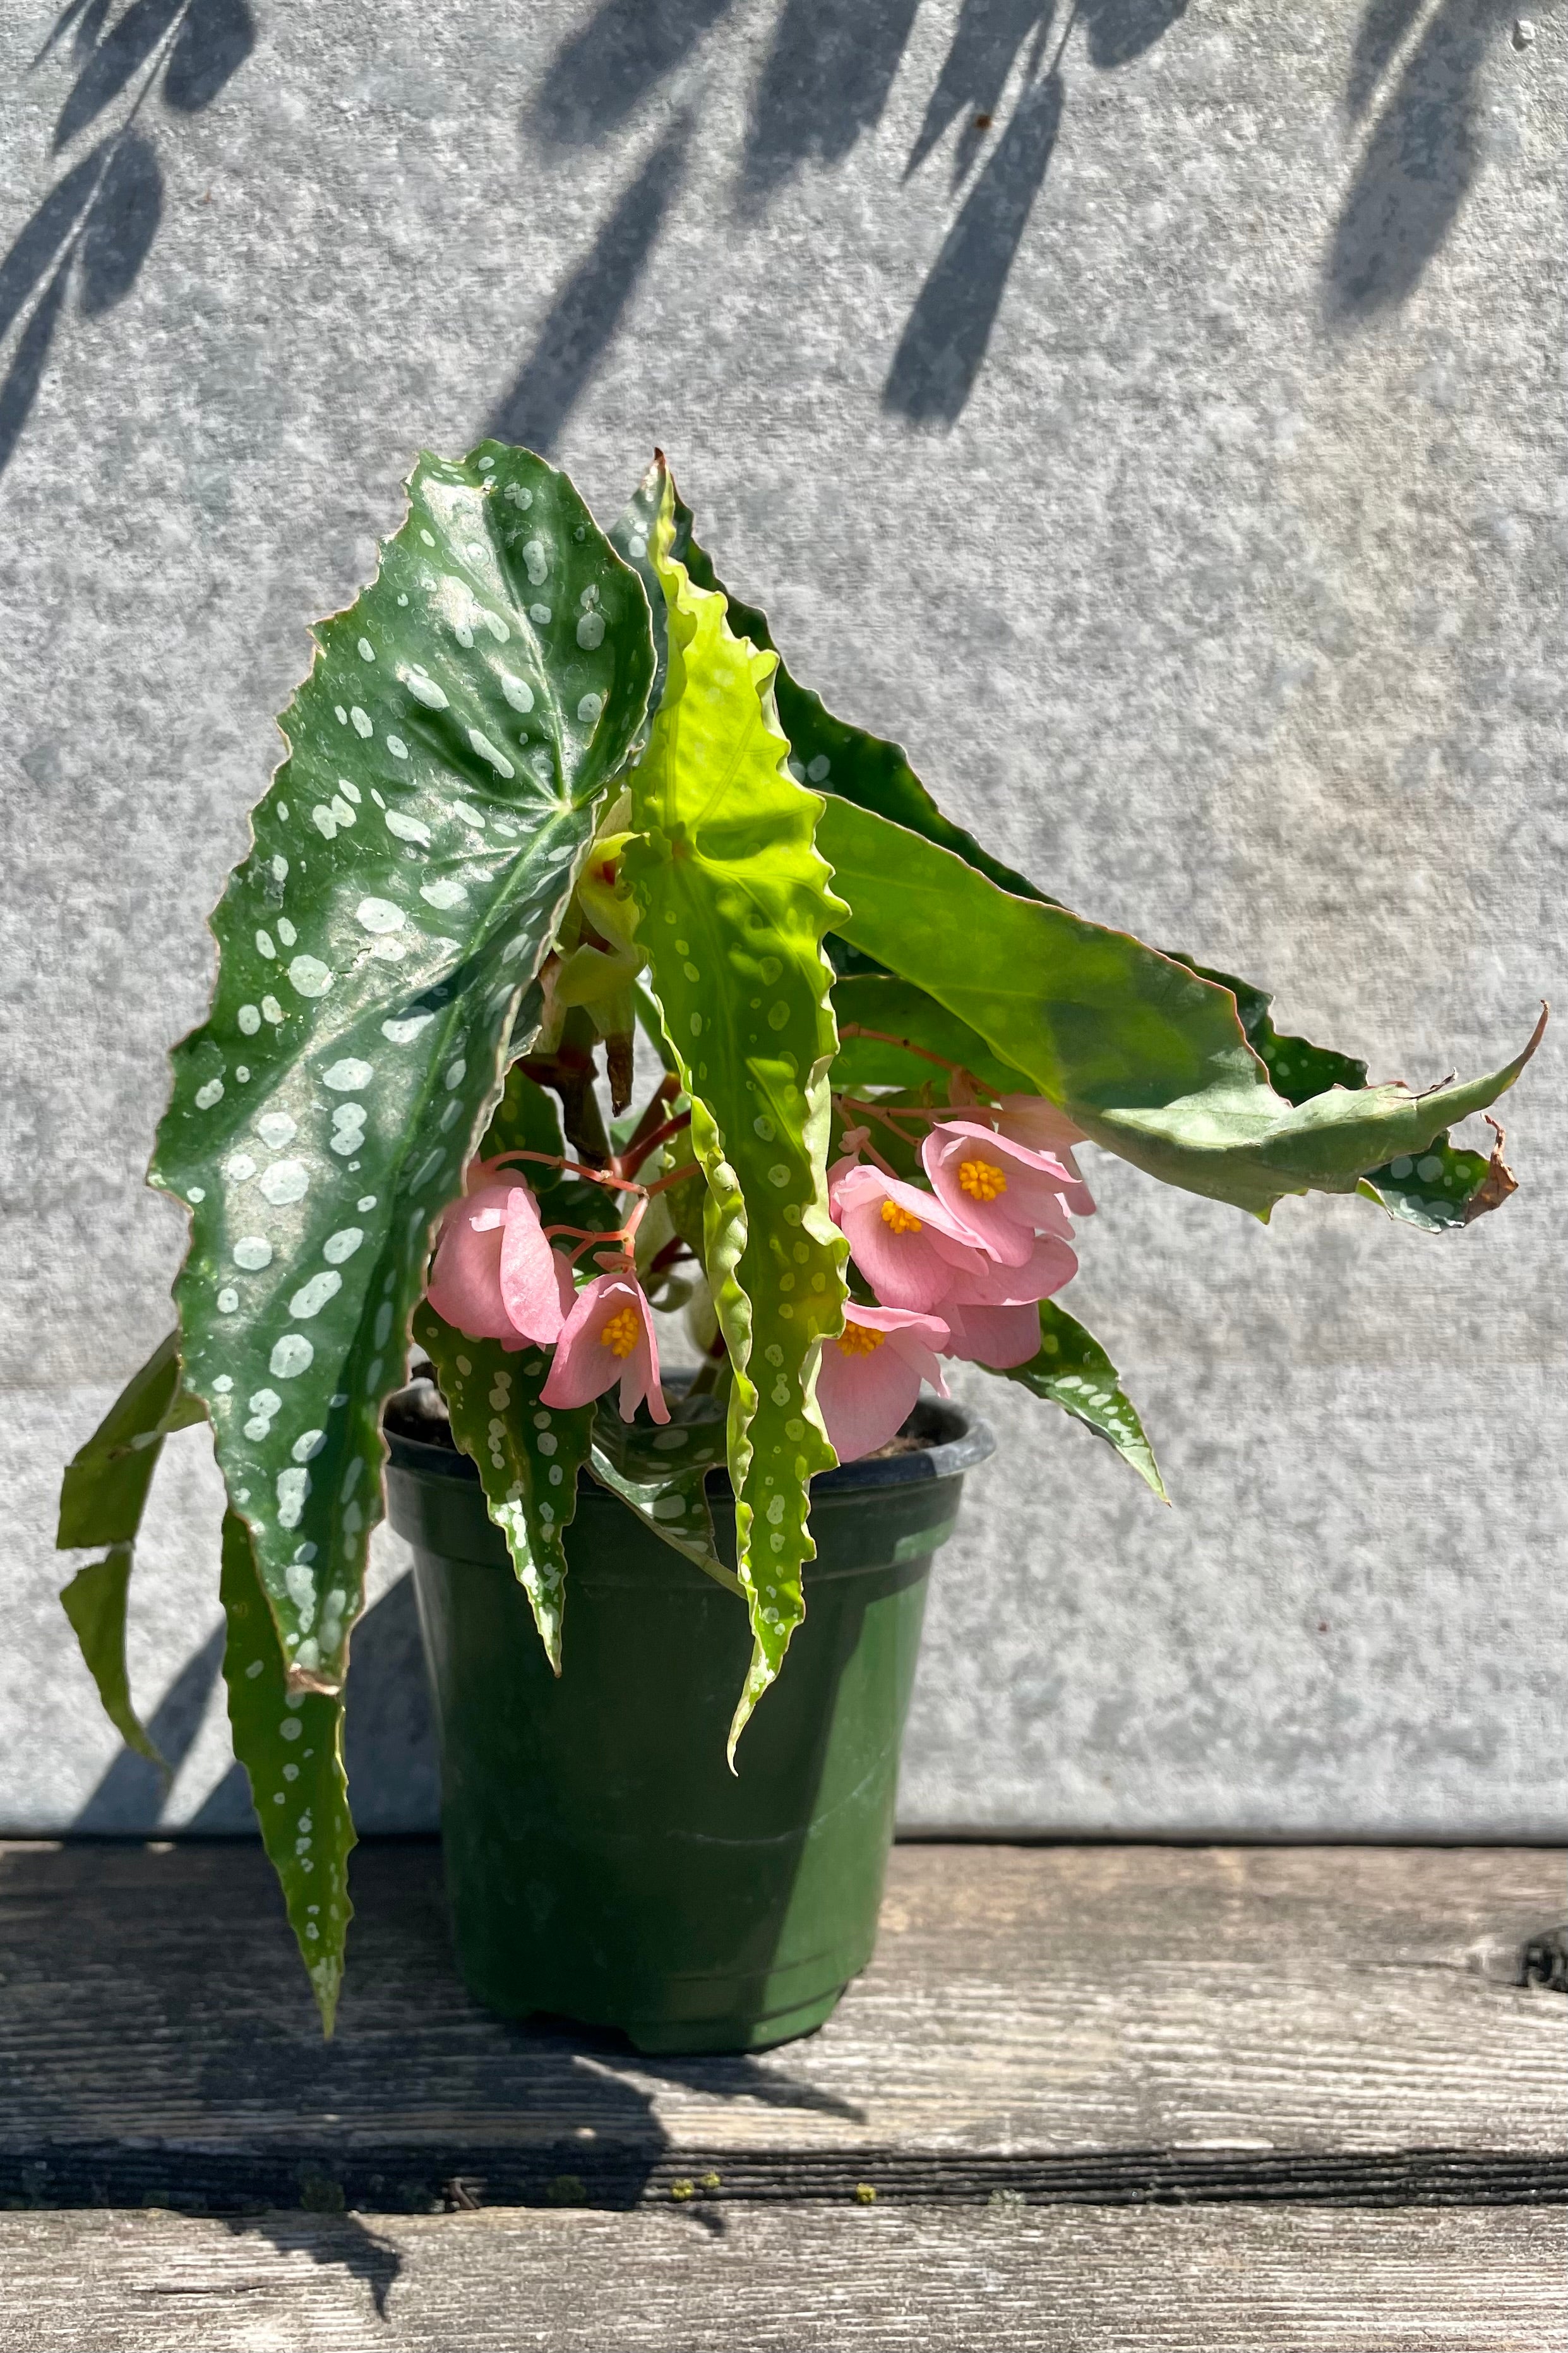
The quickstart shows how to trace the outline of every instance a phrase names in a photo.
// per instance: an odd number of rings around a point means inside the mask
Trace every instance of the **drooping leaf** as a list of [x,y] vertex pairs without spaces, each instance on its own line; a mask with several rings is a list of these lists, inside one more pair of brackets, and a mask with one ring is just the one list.
[[429,1356],[449,1411],[454,1440],[478,1467],[490,1518],[505,1535],[519,1582],[524,1588],[553,1672],[561,1673],[563,1589],[567,1564],[563,1539],[575,1512],[578,1472],[587,1460],[594,1427],[594,1409],[546,1409],[539,1396],[551,1367],[548,1353],[532,1345],[509,1353],[499,1341],[469,1338],[445,1323],[426,1302],[415,1313],[415,1337]]
[[201,1405],[183,1393],[178,1333],[171,1333],[133,1377],[94,1432],[73,1457],[63,1476],[56,1544],[59,1550],[135,1541],[164,1436],[203,1419]]
[[[1446,1131],[1433,1137],[1419,1155],[1407,1153],[1365,1175],[1360,1189],[1377,1200],[1395,1218],[1426,1231],[1442,1231],[1471,1221],[1491,1166],[1487,1155],[1453,1145]],[[1267,1067],[1275,1091],[1291,1104],[1300,1106],[1335,1086],[1359,1091],[1368,1084],[1365,1062],[1320,1047],[1300,1037],[1279,1032],[1271,1020],[1269,995],[1247,982],[1178,955],[1174,958],[1235,995],[1241,1024],[1250,1044]]]
[[[913,772],[901,748],[831,716],[811,692],[799,687],[782,662],[775,684],[781,721],[791,739],[797,768],[822,790],[888,818],[954,854],[1005,892],[1052,907],[1061,903],[1026,877],[994,859],[972,835],[946,817]],[[1445,1129],[1363,1174],[1356,1188],[1377,1199],[1397,1219],[1433,1232],[1468,1223],[1505,1198],[1513,1186],[1498,1180],[1494,1157],[1452,1146]],[[1354,1059],[1274,1031],[1268,1018],[1269,997],[1254,986],[1174,955],[1173,960],[1234,993],[1244,1033],[1267,1066],[1277,1094],[1297,1108],[1336,1086],[1358,1091],[1365,1086],[1367,1066]],[[690,512],[677,501],[675,549],[700,586],[719,586],[710,561],[692,541]],[[773,646],[769,626],[761,611],[731,596],[731,625],[761,648]],[[841,971],[858,972],[879,962],[863,944],[831,944]],[[1191,1181],[1163,1167],[1153,1171],[1178,1184]]]
[[1397,1155],[1423,1155],[1451,1122],[1489,1105],[1513,1082],[1539,1041],[1540,1027],[1521,1055],[1484,1079],[1414,1096],[1401,1086],[1332,1090],[1293,1106],[1277,1093],[1243,1033],[1234,995],[1124,934],[1089,923],[1059,907],[1007,894],[950,851],[856,805],[829,797],[816,835],[850,910],[837,928],[956,1013],[1099,1143],[1165,1181],[1266,1215],[1280,1197],[1310,1189],[1352,1192],[1364,1174]]
[[326,2036],[332,2034],[349,1917],[347,1858],[355,1841],[342,1759],[342,1698],[290,1688],[271,1608],[259,1578],[248,1530],[237,1513],[227,1511],[223,1524],[221,1595],[226,1623],[224,1668],[234,1752],[246,1770],[266,1852],[279,1879],[289,1918],[310,1977]]
[[107,1546],[105,1557],[82,1568],[61,1591],[60,1599],[109,1718],[128,1746],[158,1766],[164,1764],[136,1715],[130,1694],[125,1647],[129,1582],[145,1502],[165,1435],[202,1419],[201,1407],[182,1390],[178,1335],[171,1333],[128,1384],[96,1430],[73,1458],[63,1475],[57,1540],[59,1550]]
[[60,1599],[109,1719],[128,1746],[167,1773],[167,1765],[138,1718],[131,1696],[126,1654],[128,1592],[133,1553],[132,1543],[115,1543],[101,1558],[84,1567],[60,1592]]
[[812,834],[822,803],[791,776],[769,690],[775,663],[729,630],[722,596],[693,586],[668,550],[672,501],[668,493],[650,550],[667,607],[668,675],[647,754],[632,777],[634,839],[621,863],[639,906],[654,993],[691,1103],[691,1143],[708,1182],[704,1261],[732,1366],[728,1460],[737,1501],[738,1567],[752,1616],[754,1655],[731,1730],[731,1753],[754,1703],[777,1671],[802,1611],[800,1567],[814,1555],[808,1528],[810,1476],[835,1461],[814,1396],[820,1340],[842,1327],[844,1244],[826,1215],[827,1071],[836,1046],[822,938],[839,913]]
[[255,848],[234,874],[213,923],[221,961],[212,1016],[175,1053],[173,1099],[161,1128],[153,1179],[192,1206],[192,1244],[177,1289],[188,1382],[207,1404],[232,1504],[247,1523],[295,1683],[328,1690],[341,1683],[347,1631],[361,1606],[368,1531],[380,1512],[381,1403],[404,1377],[409,1320],[423,1286],[430,1233],[493,1109],[518,1008],[541,965],[595,828],[595,806],[624,764],[642,723],[654,664],[645,596],[564,477],[532,455],[486,444],[459,464],[423,458],[411,479],[408,519],[384,548],[377,578],[351,609],[321,626],[317,663],[283,719],[289,752],[254,817]]
[[629,1506],[653,1533],[738,1597],[744,1591],[738,1578],[719,1557],[706,1487],[708,1472],[727,1460],[727,1427],[721,1413],[704,1419],[677,1403],[668,1427],[621,1420],[612,1396],[598,1400],[590,1467],[592,1475]]
[[1110,1442],[1163,1502],[1170,1500],[1138,1414],[1121,1388],[1117,1369],[1100,1343],[1055,1301],[1048,1299],[1038,1303],[1042,1342],[1037,1356],[1001,1376],[1057,1404]]

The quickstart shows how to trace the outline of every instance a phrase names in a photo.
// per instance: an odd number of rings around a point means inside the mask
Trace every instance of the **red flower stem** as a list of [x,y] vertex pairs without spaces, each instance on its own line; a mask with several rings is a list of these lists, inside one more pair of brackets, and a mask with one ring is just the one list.
[[676,1185],[701,1173],[699,1164],[692,1162],[662,1176],[645,1188],[639,1187],[647,1200]]
[[679,1080],[672,1073],[667,1073],[653,1094],[619,1158],[619,1166],[634,1168],[647,1154],[648,1134],[659,1122],[660,1111],[679,1091]]
[[626,1190],[640,1192],[643,1188],[623,1176],[606,1175],[575,1160],[528,1150],[520,1149],[496,1155],[491,1165],[498,1167],[520,1161],[538,1163],[577,1176],[608,1189]]
[[859,1037],[876,1041],[892,1044],[945,1070],[951,1074],[963,1077],[985,1094],[995,1097],[998,1090],[984,1085],[966,1066],[951,1060],[902,1037],[852,1023],[842,1027],[839,1032],[840,1039]]
[[[892,1166],[878,1151],[868,1136],[861,1148],[885,1175],[895,1181],[900,1181]],[[863,1106],[847,1098],[834,1096],[833,1101],[846,1127],[859,1124],[844,1117],[847,1105],[857,1110],[864,1109],[870,1110],[875,1116],[883,1116],[877,1113],[874,1106]]]
[[689,1128],[690,1122],[689,1112],[668,1120],[641,1140],[634,1136],[616,1165],[628,1174],[640,1166],[656,1149],[671,1136]]

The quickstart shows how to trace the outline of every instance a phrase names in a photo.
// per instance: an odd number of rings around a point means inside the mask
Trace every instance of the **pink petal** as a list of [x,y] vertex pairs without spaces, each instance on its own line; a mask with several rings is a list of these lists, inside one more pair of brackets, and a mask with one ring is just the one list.
[[[932,1129],[922,1144],[922,1163],[938,1196],[950,1211],[1006,1264],[1022,1264],[1027,1257],[1034,1230],[1040,1228],[1066,1240],[1072,1232],[1061,1195],[1072,1183],[1066,1168],[1056,1160],[1027,1149],[973,1122],[944,1123]],[[960,1173],[966,1160],[987,1160],[1004,1176],[1005,1188],[991,1202],[976,1199],[964,1190]]]
[[996,1306],[966,1303],[962,1305],[949,1303],[946,1312],[952,1331],[947,1354],[998,1369],[1007,1369],[1026,1363],[1038,1353],[1041,1342],[1039,1321],[1035,1304]]
[[852,1461],[886,1444],[897,1432],[912,1409],[920,1393],[921,1375],[889,1343],[865,1356],[847,1356],[834,1339],[824,1344],[817,1382],[817,1401],[830,1440],[840,1461]]
[[1064,1193],[1069,1209],[1080,1217],[1092,1214],[1096,1206],[1082,1177],[1073,1147],[1086,1139],[1082,1132],[1060,1108],[1041,1096],[1010,1095],[1003,1097],[995,1116],[999,1131],[1037,1150],[1049,1153],[1063,1165],[1072,1181]]
[[1036,1240],[1028,1260],[1021,1266],[1012,1267],[987,1259],[975,1270],[954,1270],[948,1293],[938,1305],[945,1316],[951,1303],[1009,1306],[1029,1303],[1052,1295],[1072,1279],[1078,1270],[1078,1257],[1068,1244],[1051,1235]]
[[526,1337],[547,1345],[556,1340],[576,1299],[565,1261],[552,1249],[543,1234],[536,1201],[528,1189],[516,1186],[510,1190],[505,1228],[500,1257],[500,1283],[506,1310],[515,1328]]
[[[658,1365],[650,1310],[639,1285],[623,1273],[606,1272],[596,1277],[579,1293],[561,1332],[551,1370],[541,1394],[543,1405],[568,1409],[586,1403],[620,1382],[622,1417],[629,1419],[638,1396],[645,1398],[655,1420],[668,1420],[668,1413],[658,1387]],[[628,1304],[637,1312],[644,1330],[626,1357],[618,1356],[600,1337],[605,1324]],[[633,1403],[627,1411],[628,1381]]]
[[524,1344],[507,1312],[500,1283],[500,1261],[504,1229],[497,1212],[510,1187],[489,1187],[451,1205],[445,1214],[426,1294],[433,1308],[447,1323],[472,1338],[494,1338],[519,1348]]

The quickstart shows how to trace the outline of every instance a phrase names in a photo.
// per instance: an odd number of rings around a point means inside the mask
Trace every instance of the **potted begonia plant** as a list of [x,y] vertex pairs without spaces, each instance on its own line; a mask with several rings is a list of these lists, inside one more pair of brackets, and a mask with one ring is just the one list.
[[[944,1364],[982,1366],[1085,1421],[1163,1493],[1148,1440],[1104,1351],[1059,1303],[1091,1200],[1077,1154],[1086,1141],[1165,1181],[1258,1214],[1291,1192],[1358,1192],[1428,1234],[1462,1226],[1513,1189],[1503,1158],[1456,1147],[1447,1131],[1511,1086],[1538,1039],[1489,1077],[1415,1093],[1273,1026],[1262,991],[1072,913],[942,816],[899,748],[836,718],[782,666],[763,616],[721,588],[660,456],[612,533],[541,457],[488,441],[459,463],[422,459],[373,586],[317,631],[314,666],[280,722],[288,744],[213,921],[220,963],[210,1018],[179,1046],[150,1178],[190,1211],[177,1325],[67,1472],[58,1541],[104,1548],[63,1596],[113,1721],[142,1747],[123,1662],[131,1552],[163,1436],[205,1415],[228,1491],[220,1562],[232,1735],[328,2031],[342,1978],[352,1826],[341,1746],[346,1659],[386,1473],[393,1523],[411,1538],[443,1745],[444,1829],[460,1956],[482,2000],[617,2025],[656,2051],[759,2047],[819,2022],[870,1954],[927,1570],[988,1434],[944,1397]],[[666,1380],[654,1311],[684,1305],[696,1369]]]

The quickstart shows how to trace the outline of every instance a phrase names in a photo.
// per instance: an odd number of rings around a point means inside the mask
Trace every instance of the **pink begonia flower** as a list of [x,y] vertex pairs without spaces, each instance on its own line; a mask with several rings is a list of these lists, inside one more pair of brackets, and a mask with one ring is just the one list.
[[1062,1195],[1072,1181],[1061,1161],[1022,1145],[973,1120],[945,1121],[932,1127],[921,1145],[921,1163],[937,1196],[952,1216],[994,1257],[1007,1265],[1021,1266],[1031,1257],[1037,1230],[1068,1240],[1072,1231]]
[[906,1310],[866,1307],[849,1300],[843,1334],[823,1343],[816,1396],[831,1442],[841,1463],[874,1451],[894,1437],[913,1408],[924,1379],[943,1398],[949,1394],[935,1351],[946,1344],[949,1329],[940,1318]]
[[472,1338],[494,1338],[514,1352],[531,1341],[547,1344],[557,1338],[574,1295],[570,1269],[543,1237],[535,1198],[523,1185],[489,1181],[450,1205],[443,1214],[427,1293],[430,1304],[445,1321]]
[[1042,1339],[1036,1304],[995,1305],[949,1301],[944,1303],[942,1313],[951,1336],[942,1353],[1003,1371],[1027,1362],[1038,1353]]
[[1063,1192],[1068,1209],[1079,1217],[1093,1214],[1096,1205],[1082,1177],[1073,1147],[1087,1140],[1084,1134],[1060,1108],[1044,1097],[1024,1094],[1004,1095],[994,1112],[985,1105],[966,1115],[994,1122],[1001,1134],[1060,1162],[1072,1182]]
[[1028,1304],[1054,1294],[1077,1274],[1079,1261],[1073,1249],[1058,1236],[1048,1235],[1036,1238],[1029,1255],[1022,1266],[1010,1266],[982,1253],[979,1268],[955,1271],[951,1288],[935,1310],[945,1316],[949,1303],[994,1307],[1009,1307]]
[[570,1409],[585,1404],[620,1381],[619,1409],[623,1420],[631,1421],[638,1404],[646,1401],[654,1421],[668,1424],[669,1414],[661,1391],[658,1351],[651,1310],[640,1284],[627,1272],[607,1272],[595,1277],[580,1292],[561,1332],[551,1370],[540,1395],[544,1407]]
[[955,1274],[981,1281],[990,1261],[973,1237],[934,1197],[865,1164],[842,1159],[829,1172],[829,1212],[848,1240],[853,1257],[884,1306],[927,1314],[952,1290]]

